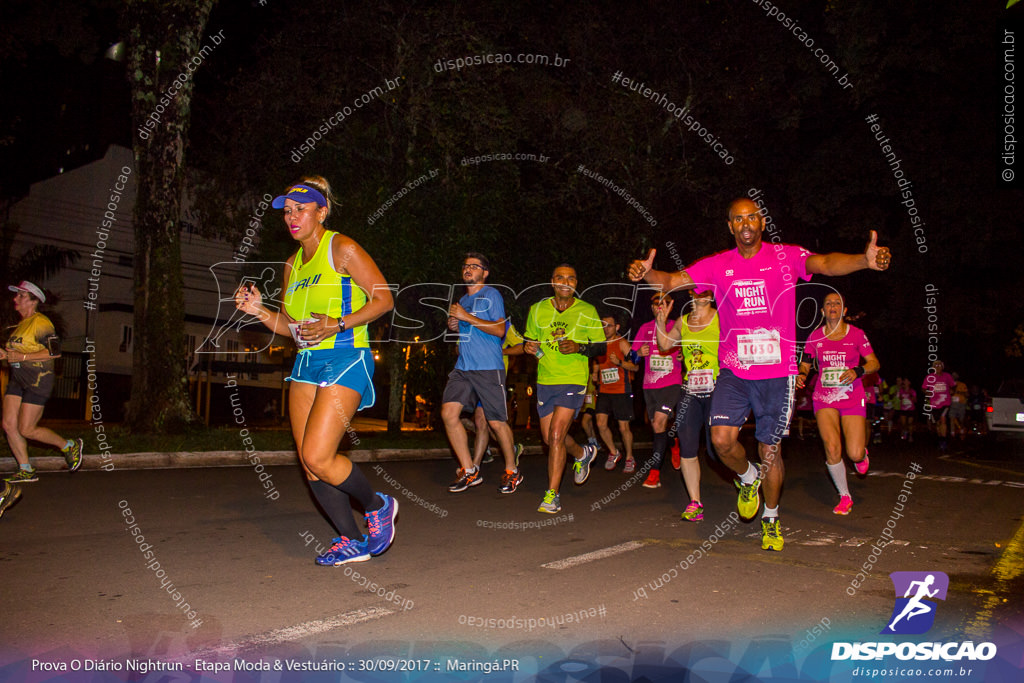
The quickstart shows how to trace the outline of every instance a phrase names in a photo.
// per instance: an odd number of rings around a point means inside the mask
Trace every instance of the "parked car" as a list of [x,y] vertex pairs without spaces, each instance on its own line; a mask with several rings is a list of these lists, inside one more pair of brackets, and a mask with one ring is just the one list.
[[1004,380],[997,392],[992,395],[990,403],[986,409],[986,417],[989,433],[1014,433],[1024,435],[1024,379]]

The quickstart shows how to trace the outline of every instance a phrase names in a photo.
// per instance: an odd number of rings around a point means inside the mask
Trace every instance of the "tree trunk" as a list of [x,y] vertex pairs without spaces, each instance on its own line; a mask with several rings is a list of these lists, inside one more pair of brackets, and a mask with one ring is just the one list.
[[387,431],[390,436],[400,433],[402,424],[402,409],[404,398],[404,389],[406,373],[406,352],[407,346],[393,341],[386,345],[390,380],[390,391],[388,411],[388,426]]
[[128,420],[131,430],[149,432],[171,431],[193,420],[187,385],[184,327],[184,299],[179,226],[184,178],[183,168],[190,124],[193,71],[203,43],[203,32],[214,0],[181,1],[154,3],[135,0],[128,3],[125,15],[128,37],[128,72],[132,101],[133,149],[135,155],[138,190],[134,218],[135,249],[134,260],[134,338],[132,386]]

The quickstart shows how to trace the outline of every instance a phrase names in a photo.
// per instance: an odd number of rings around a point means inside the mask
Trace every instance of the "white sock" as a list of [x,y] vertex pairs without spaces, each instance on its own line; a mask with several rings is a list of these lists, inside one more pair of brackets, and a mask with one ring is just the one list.
[[748,460],[748,468],[744,473],[740,474],[740,478],[741,482],[745,485],[749,485],[755,482],[757,478],[757,470]]
[[841,461],[836,464],[827,464],[827,468],[840,496],[850,496],[847,480],[847,475],[844,463]]
[[763,513],[762,517],[769,520],[778,518],[778,507],[772,508],[765,506],[763,509]]

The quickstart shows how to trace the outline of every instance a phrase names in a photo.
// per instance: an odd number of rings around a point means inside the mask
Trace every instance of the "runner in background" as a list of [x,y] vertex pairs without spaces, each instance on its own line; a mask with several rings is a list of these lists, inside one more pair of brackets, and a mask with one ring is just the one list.
[[951,394],[954,383],[953,377],[945,371],[944,363],[940,360],[933,361],[931,370],[925,378],[922,384],[922,390],[925,400],[925,408],[929,421],[929,427],[934,426],[938,439],[938,447],[942,454],[946,452],[948,445],[949,411],[951,403]]
[[952,436],[957,437],[962,441],[966,439],[966,420],[969,395],[967,385],[959,379],[958,373],[954,372],[952,374],[954,382],[949,415],[950,419],[950,427]]
[[[19,466],[18,472],[6,478],[9,483],[26,483],[39,481],[36,471],[29,461],[27,440],[33,440],[59,449],[72,473],[81,468],[84,443],[82,439],[65,439],[49,429],[38,425],[55,384],[55,360],[61,356],[60,341],[51,320],[37,309],[46,301],[45,293],[36,285],[28,281],[22,281],[17,285],[8,286],[10,291],[16,292],[13,298],[15,311],[21,316],[5,346],[0,349],[0,360],[8,361],[10,374],[3,402],[3,426],[9,447]],[[12,505],[21,492],[15,488],[6,498]]]
[[825,296],[823,307],[824,325],[811,333],[804,347],[804,356],[796,382],[797,388],[804,387],[813,360],[817,360],[818,372],[814,385],[813,404],[820,435],[824,444],[828,471],[841,497],[833,512],[842,515],[849,514],[853,504],[848,485],[845,466],[842,457],[844,435],[847,454],[859,475],[865,475],[870,467],[865,441],[866,399],[861,377],[877,373],[880,365],[864,332],[845,321],[846,309],[839,293],[831,293]]
[[615,315],[607,315],[600,319],[606,341],[606,352],[595,359],[596,370],[597,400],[595,411],[598,432],[609,453],[604,469],[612,471],[622,456],[615,444],[608,420],[613,416],[618,426],[625,454],[624,474],[632,474],[636,468],[636,462],[633,456],[633,436],[630,425],[634,417],[633,409],[632,374],[640,367],[630,360],[630,346],[620,333],[622,326]]
[[[710,433],[709,423],[712,396],[719,372],[718,352],[720,343],[720,327],[717,313],[712,306],[711,291],[691,290],[692,309],[687,315],[681,315],[674,327],[667,327],[667,310],[663,308],[657,312],[656,325],[658,346],[663,351],[681,347],[686,370],[686,374],[673,428],[680,444],[681,470],[686,490],[690,500],[682,514],[682,519],[693,522],[703,521],[704,513],[700,490],[700,464],[698,458],[701,432]],[[708,434],[708,455],[713,453]]]
[[671,330],[677,321],[668,319],[674,303],[670,295],[656,291],[651,298],[651,307],[656,319],[641,325],[631,347],[632,357],[641,359],[643,366],[643,393],[648,416],[653,432],[653,451],[650,469],[643,485],[646,489],[661,487],[660,476],[665,463],[669,444],[669,422],[681,398],[682,366],[678,348],[670,347],[663,352],[659,347],[657,333],[657,317],[663,318]]
[[883,383],[881,398],[883,409],[883,424],[885,431],[886,437],[891,440],[892,433],[895,427],[895,415],[898,405],[898,394],[901,378],[897,377],[895,381],[891,383]]
[[909,443],[913,443],[913,438],[917,392],[913,389],[910,378],[902,378],[900,384],[897,396],[898,404],[898,415],[900,434],[901,440],[905,440]]
[[597,398],[596,373],[596,364],[591,359],[591,370],[588,375],[588,380],[584,402],[579,418],[580,426],[587,438],[587,444],[592,446],[596,449],[600,448],[595,427],[596,403]]
[[512,431],[508,423],[505,383],[505,370],[502,343],[507,327],[503,298],[498,291],[485,283],[490,271],[489,262],[483,254],[472,252],[465,254],[461,268],[466,294],[450,306],[449,330],[459,333],[459,354],[455,367],[449,375],[442,399],[442,416],[449,441],[461,465],[455,481],[449,487],[449,492],[458,493],[483,482],[478,462],[473,462],[467,447],[467,433],[459,417],[464,410],[475,410],[480,404],[487,422],[487,428],[478,427],[477,444],[480,458],[486,445],[488,427],[496,434],[505,462],[505,471],[499,491],[512,494],[524,478],[517,468]]
[[[489,425],[482,406],[478,403],[474,411],[472,421],[463,416],[461,421],[466,431],[474,433],[474,451],[472,460],[474,467],[493,462],[494,458],[490,444],[492,442],[498,443],[498,437]],[[502,341],[503,360],[506,376],[506,405],[509,425],[514,434],[517,403],[512,388],[508,386],[509,357],[524,354],[522,343],[524,339],[507,318],[505,335]],[[514,463],[517,470],[524,447],[522,443],[516,442],[514,446]]]
[[524,331],[524,351],[539,358],[537,380],[537,405],[542,437],[548,448],[548,486],[537,512],[554,514],[561,510],[559,489],[568,454],[573,456],[574,482],[581,486],[589,476],[591,464],[596,456],[596,448],[589,445],[579,446],[569,434],[569,429],[584,402],[590,359],[604,352],[605,345],[599,316],[592,305],[575,297],[578,280],[575,269],[566,263],[554,268],[551,281],[554,295],[531,306]]

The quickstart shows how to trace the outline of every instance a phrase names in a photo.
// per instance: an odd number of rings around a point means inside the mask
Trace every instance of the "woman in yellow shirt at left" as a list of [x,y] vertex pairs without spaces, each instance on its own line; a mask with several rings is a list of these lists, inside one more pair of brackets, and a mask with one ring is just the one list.
[[2,405],[3,427],[11,450],[19,465],[19,471],[5,480],[9,483],[38,482],[36,471],[29,463],[26,440],[30,439],[60,448],[72,473],[81,467],[84,443],[82,439],[66,440],[48,428],[38,426],[44,407],[52,392],[54,384],[54,360],[60,356],[59,340],[52,323],[46,316],[38,312],[38,306],[46,300],[44,292],[32,282],[24,281],[8,287],[16,293],[13,299],[15,308],[21,318],[0,354],[0,360],[6,360],[10,365],[10,377]]

